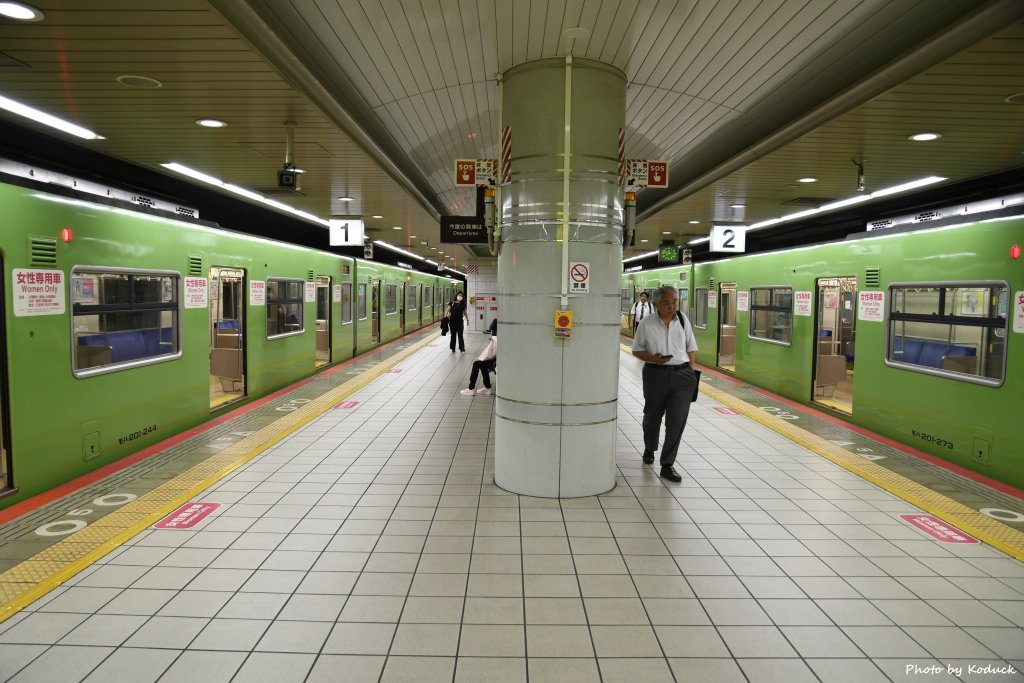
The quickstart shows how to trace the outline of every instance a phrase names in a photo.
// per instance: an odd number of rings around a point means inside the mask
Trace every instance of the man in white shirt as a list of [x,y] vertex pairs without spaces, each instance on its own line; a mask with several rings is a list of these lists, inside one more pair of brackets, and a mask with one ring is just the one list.
[[635,335],[638,324],[645,318],[651,315],[654,311],[652,304],[648,302],[648,296],[646,292],[641,292],[639,299],[634,305],[632,312],[633,318],[633,331]]
[[666,432],[660,459],[661,477],[678,483],[682,478],[673,466],[688,416],[697,380],[693,370],[697,346],[690,323],[684,314],[678,313],[678,292],[672,285],[663,285],[655,294],[656,315],[646,317],[636,328],[632,350],[633,355],[645,362],[642,373],[645,404],[643,424],[645,450],[643,456],[644,464],[653,463],[663,416]]

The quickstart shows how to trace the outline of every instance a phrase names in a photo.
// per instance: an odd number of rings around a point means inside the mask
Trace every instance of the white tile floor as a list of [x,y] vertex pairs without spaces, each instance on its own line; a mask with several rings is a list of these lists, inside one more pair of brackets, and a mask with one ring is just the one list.
[[1024,668],[1024,565],[985,545],[943,545],[922,536],[896,517],[913,507],[742,416],[719,416],[705,396],[694,406],[679,459],[684,482],[668,485],[640,463],[639,365],[623,356],[620,383],[619,482],[603,496],[559,501],[513,496],[493,486],[493,397],[458,395],[486,337],[469,334],[467,353],[453,355],[438,341],[354,396],[356,410],[331,410],[197,499],[225,504],[200,530],[149,530],[0,626],[0,681],[490,681],[630,681],[750,681],[1023,680],[1019,673],[977,673],[968,667]]

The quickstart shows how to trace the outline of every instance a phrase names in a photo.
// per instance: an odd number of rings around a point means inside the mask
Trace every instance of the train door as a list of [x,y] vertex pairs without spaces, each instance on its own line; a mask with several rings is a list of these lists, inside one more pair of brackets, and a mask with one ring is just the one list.
[[413,286],[413,300],[416,306],[417,314],[416,320],[417,324],[417,330],[423,326],[423,299],[424,285],[414,285]]
[[375,345],[380,343],[380,280],[374,279],[371,283],[371,342]]
[[[6,331],[3,323],[6,319],[4,312],[4,306],[5,296],[3,283],[0,279],[0,492],[11,488],[10,474],[11,470],[10,455],[7,436],[8,431],[6,427],[7,417],[7,385],[6,362],[7,355],[6,342]],[[0,262],[0,273],[4,272],[2,260]]]
[[213,409],[244,397],[246,393],[245,360],[245,270],[220,267],[211,267],[209,272],[210,362],[210,407]]
[[316,342],[315,363],[316,367],[320,367],[331,362],[331,278],[327,276],[317,276],[315,281],[316,285]]
[[736,312],[737,308],[737,292],[735,283],[721,283],[720,287],[719,302],[719,327],[717,365],[724,369],[735,373]]
[[818,279],[816,295],[817,309],[815,336],[814,390],[812,400],[848,414],[852,413],[852,406],[854,379],[856,277],[825,277]]
[[405,334],[406,328],[407,301],[406,298],[406,283],[403,282],[398,284],[398,294],[399,322],[400,335]]

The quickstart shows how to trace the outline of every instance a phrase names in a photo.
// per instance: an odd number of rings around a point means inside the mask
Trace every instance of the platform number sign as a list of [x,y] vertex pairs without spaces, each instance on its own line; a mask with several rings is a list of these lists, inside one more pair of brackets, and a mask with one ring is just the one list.
[[710,235],[709,252],[742,253],[745,251],[745,226],[732,226],[716,225],[712,227]]

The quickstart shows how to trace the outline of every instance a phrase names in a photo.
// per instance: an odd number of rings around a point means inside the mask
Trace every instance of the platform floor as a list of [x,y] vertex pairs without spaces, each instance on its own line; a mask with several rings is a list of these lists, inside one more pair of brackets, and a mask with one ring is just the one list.
[[[222,423],[174,446],[190,454],[141,471],[144,484],[118,479],[117,491],[132,490],[133,501],[36,552],[28,537],[48,521],[38,512],[0,527],[10,565],[4,577],[28,576],[27,563],[65,553],[71,560],[34,584],[8,590],[0,625],[0,681],[330,681],[647,682],[664,681],[1024,681],[1024,564],[998,548],[1014,553],[1021,526],[977,527],[995,543],[944,543],[925,535],[898,515],[958,508],[916,490],[923,480],[939,498],[958,486],[962,498],[1020,511],[1021,500],[900,455],[881,441],[867,446],[870,482],[814,444],[868,444],[865,437],[779,402],[769,410],[762,395],[705,372],[706,393],[694,404],[677,465],[685,479],[673,485],[642,464],[640,363],[625,354],[621,358],[617,486],[604,496],[557,500],[512,495],[493,485],[493,396],[460,396],[485,335],[467,334],[467,354],[452,353],[432,332],[371,360],[274,397],[244,417],[260,424]],[[221,505],[191,530],[152,528],[186,500]],[[204,468],[196,480],[148,507],[139,505],[176,480],[170,471]],[[114,529],[92,550],[68,551],[76,536],[100,532],[104,518]],[[803,424],[799,443],[775,431],[772,421]],[[895,494],[894,476],[910,483],[914,505]],[[87,495],[113,491],[114,484],[97,483]],[[79,501],[49,504],[55,515]],[[233,466],[214,459],[239,457]]]

